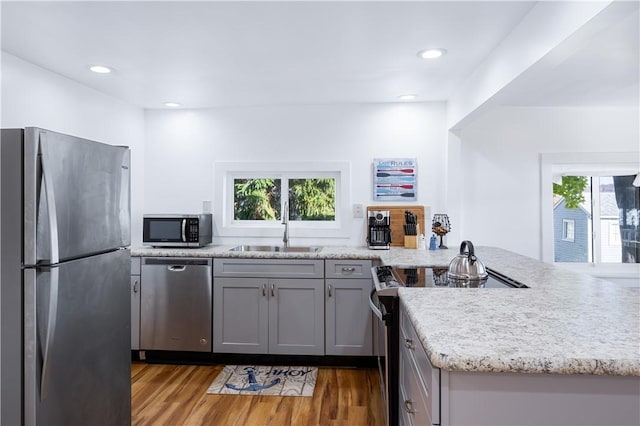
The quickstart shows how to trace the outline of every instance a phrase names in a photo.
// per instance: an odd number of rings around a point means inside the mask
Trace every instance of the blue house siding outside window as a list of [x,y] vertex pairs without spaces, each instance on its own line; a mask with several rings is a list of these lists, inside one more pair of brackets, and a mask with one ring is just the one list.
[[[591,214],[581,206],[575,209],[567,209],[565,199],[560,199],[556,204],[554,208],[554,260],[557,262],[589,262],[589,220]],[[571,227],[573,232],[571,237]]]

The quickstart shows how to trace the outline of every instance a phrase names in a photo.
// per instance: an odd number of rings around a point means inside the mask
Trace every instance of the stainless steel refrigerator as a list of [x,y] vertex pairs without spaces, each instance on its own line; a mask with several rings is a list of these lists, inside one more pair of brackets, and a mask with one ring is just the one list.
[[1,234],[0,318],[1,332],[1,400],[0,425],[127,425],[131,423],[130,349],[130,150],[125,147],[117,147],[32,127],[23,129],[2,129],[0,142],[1,204],[0,226]]

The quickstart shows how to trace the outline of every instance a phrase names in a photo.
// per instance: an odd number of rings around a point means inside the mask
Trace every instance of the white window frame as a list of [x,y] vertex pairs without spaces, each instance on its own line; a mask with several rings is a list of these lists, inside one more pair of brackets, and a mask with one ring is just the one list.
[[[542,261],[550,263],[555,263],[576,271],[583,272],[602,278],[640,278],[640,264],[595,263],[591,262],[580,263],[566,262],[554,262],[553,206],[551,201],[553,197],[553,183],[560,183],[563,174],[590,176],[634,175],[640,172],[640,152],[628,152],[614,153],[608,152],[582,153],[544,153],[540,155],[541,186],[540,190],[541,202],[541,239]],[[597,245],[598,243],[599,231],[591,230],[591,232],[598,232],[595,237]],[[591,213],[599,215],[599,211]]]
[[[570,242],[574,242],[575,240],[575,221],[572,219],[563,219],[562,236],[562,240],[565,241]],[[571,232],[568,231],[570,230]]]
[[267,221],[257,220],[234,220],[234,179],[245,178],[275,178],[279,179],[312,178],[334,178],[336,182],[335,221],[289,221],[290,239],[303,238],[349,238],[350,172],[350,162],[215,162],[214,167],[214,218],[216,235],[223,237],[282,238],[284,228],[280,220]]

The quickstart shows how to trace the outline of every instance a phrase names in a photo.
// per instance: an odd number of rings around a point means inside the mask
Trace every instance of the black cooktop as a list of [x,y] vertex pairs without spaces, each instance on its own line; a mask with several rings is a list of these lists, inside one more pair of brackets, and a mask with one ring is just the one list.
[[448,268],[402,268],[387,266],[380,266],[376,268],[376,273],[379,283],[386,287],[421,287],[444,288],[472,288],[476,287],[491,288],[528,288],[527,286],[488,268],[486,269],[489,274],[486,280],[479,282],[469,281],[465,282],[448,278]]

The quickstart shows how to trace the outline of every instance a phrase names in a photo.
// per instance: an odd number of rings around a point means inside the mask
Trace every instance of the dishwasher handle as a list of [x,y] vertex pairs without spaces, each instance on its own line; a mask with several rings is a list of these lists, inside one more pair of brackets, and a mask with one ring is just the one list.
[[168,270],[174,272],[181,272],[186,270],[186,266],[184,265],[171,265],[167,267]]

